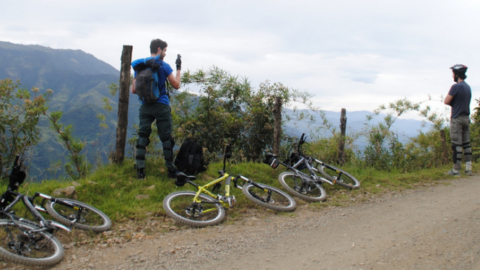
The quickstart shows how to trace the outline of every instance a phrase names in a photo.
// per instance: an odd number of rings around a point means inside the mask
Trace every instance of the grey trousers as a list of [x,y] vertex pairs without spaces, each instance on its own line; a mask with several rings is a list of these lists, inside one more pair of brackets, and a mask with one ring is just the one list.
[[459,116],[456,118],[451,118],[450,125],[450,135],[452,144],[454,169],[460,171],[461,168],[462,154],[465,158],[466,162],[472,162],[472,150],[470,144],[470,132],[469,128],[470,124],[470,120],[469,116]]

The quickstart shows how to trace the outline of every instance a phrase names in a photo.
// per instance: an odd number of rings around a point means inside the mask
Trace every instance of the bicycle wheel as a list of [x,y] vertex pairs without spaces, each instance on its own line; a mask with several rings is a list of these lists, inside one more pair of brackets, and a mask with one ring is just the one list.
[[64,255],[64,250],[60,241],[49,233],[45,232],[34,232],[34,230],[39,230],[38,226],[23,221],[19,222],[20,225],[15,224],[12,220],[0,220],[0,257],[6,260],[16,263],[33,266],[49,267],[60,262]]
[[292,198],[286,193],[279,189],[263,184],[259,184],[262,188],[256,186],[250,183],[245,183],[242,189],[242,191],[248,199],[259,205],[273,210],[282,211],[286,211],[290,212],[296,210],[296,201]]
[[71,199],[64,198],[56,199],[73,204],[75,207],[66,206],[61,204],[57,202],[47,201],[45,207],[48,213],[57,221],[69,226],[75,220],[74,227],[83,230],[87,230],[97,232],[102,232],[108,230],[113,225],[109,217],[101,211],[87,204]]
[[167,215],[174,219],[176,221],[180,223],[195,227],[202,227],[219,224],[225,217],[225,209],[218,201],[204,194],[199,194],[200,203],[194,202],[194,197],[197,193],[190,191],[178,191],[170,194],[165,197],[163,203],[163,207]]
[[298,197],[306,201],[313,202],[318,202],[326,200],[326,192],[320,184],[316,183],[309,179],[303,179],[295,174],[296,173],[291,171],[287,171],[281,173],[278,178],[281,185],[289,192],[293,195]]
[[350,174],[342,170],[331,165],[323,163],[325,164],[321,165],[323,164],[318,164],[317,167],[318,171],[326,178],[334,183],[349,189],[358,189],[360,186],[360,182],[354,177]]

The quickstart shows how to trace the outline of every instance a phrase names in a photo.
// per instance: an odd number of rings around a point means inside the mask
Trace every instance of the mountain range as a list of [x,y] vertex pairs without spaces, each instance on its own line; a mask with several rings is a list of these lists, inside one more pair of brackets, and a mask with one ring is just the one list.
[[[108,64],[87,53],[80,50],[54,49],[37,45],[23,45],[0,41],[0,79],[10,78],[21,82],[21,87],[29,89],[36,86],[41,92],[51,88],[54,92],[49,103],[49,111],[63,111],[63,116],[60,122],[66,125],[73,125],[74,137],[87,142],[84,152],[91,162],[99,158],[106,161],[108,152],[114,150],[117,119],[118,95],[112,97],[109,91],[109,84],[118,83],[120,76],[120,72]],[[60,160],[64,161],[66,155],[63,147],[56,138],[57,134],[49,128],[50,124],[47,119],[42,119],[39,124],[42,135],[42,141],[32,149],[29,174],[35,179],[45,179],[55,175],[54,164]],[[305,132],[316,129],[322,121],[312,123],[311,121],[285,121],[285,130],[289,135],[298,136]],[[423,129],[420,121],[399,119],[393,128],[404,134],[403,139],[418,135],[418,131]],[[347,112],[347,132],[358,132],[364,127],[366,116],[372,112],[361,111],[359,112]],[[129,123],[128,138],[134,133],[131,127],[138,122],[138,101],[131,97],[129,104]],[[335,126],[339,126],[340,112],[331,112],[325,111],[325,116]],[[97,114],[102,114],[106,116],[107,129],[101,129]],[[108,113],[104,108],[103,98],[108,98],[113,109]],[[357,147],[361,149],[365,143],[359,140]],[[285,109],[285,114],[293,114],[293,110]],[[320,136],[329,136],[328,131],[324,131]],[[371,122],[378,123],[379,119]]]
[[[303,132],[311,138],[320,137],[327,137],[331,136],[331,132],[323,126],[322,121],[317,113],[307,110],[301,110],[296,112],[297,114],[302,112],[306,115],[311,114],[317,119],[314,122],[305,120],[303,121],[296,121],[292,110],[284,109],[284,114],[291,115],[293,120],[285,121],[285,132],[291,136],[300,137]],[[418,136],[420,132],[426,132],[432,128],[431,124],[426,124],[419,120],[407,119],[397,119],[390,129],[397,135],[400,142],[405,143],[412,137]],[[347,110],[346,115],[347,119],[346,130],[346,135],[351,135],[363,132],[365,129],[366,125],[376,125],[382,121],[385,115],[381,114],[373,117],[370,121],[367,121],[367,116],[373,115],[373,112],[365,111],[354,111],[350,112]],[[325,117],[332,126],[336,128],[337,132],[340,132],[340,121],[341,113],[340,110],[338,112],[328,111],[324,111]],[[358,150],[363,150],[368,143],[366,136],[360,136],[354,143],[354,147]],[[308,134],[313,132],[316,134]]]
[[[37,45],[23,45],[6,42],[0,42],[0,79],[10,78],[14,80],[19,80],[22,88],[30,89],[35,86],[42,92],[51,88],[54,92],[49,103],[49,111],[59,111],[63,112],[61,123],[65,125],[73,125],[74,137],[88,143],[84,151],[90,160],[100,157],[105,161],[108,151],[114,148],[117,118],[118,94],[112,98],[108,85],[119,82],[120,72],[110,65],[81,50],[75,50],[53,49]],[[59,160],[64,160],[65,151],[56,138],[57,134],[49,128],[50,124],[47,119],[42,119],[39,124],[42,138],[40,143],[31,149],[30,175],[39,180],[54,174],[46,170]],[[129,122],[133,123],[138,107],[136,100],[131,103]],[[100,121],[97,117],[98,114],[104,114],[109,128],[105,130],[100,129]],[[113,111],[107,112],[104,108],[103,98],[109,98]]]

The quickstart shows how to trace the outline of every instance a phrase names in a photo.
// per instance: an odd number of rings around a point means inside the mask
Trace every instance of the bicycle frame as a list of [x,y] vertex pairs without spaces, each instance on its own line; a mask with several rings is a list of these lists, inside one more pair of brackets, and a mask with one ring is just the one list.
[[[202,203],[206,204],[211,202],[203,202],[198,198],[201,193],[203,193],[211,197],[216,199],[223,207],[228,208],[234,206],[235,202],[235,198],[230,194],[232,177],[227,173],[220,171],[221,175],[223,172],[223,176],[214,180],[210,182],[205,185],[201,186],[189,180],[186,182],[196,187],[198,190],[195,195],[193,201],[197,203]],[[242,186],[238,184],[238,180],[240,179],[247,183],[251,184],[257,187],[262,189],[266,192],[268,192],[268,200],[270,197],[272,192],[266,189],[261,185],[238,173],[233,180],[233,186],[238,189],[242,190]],[[207,189],[218,183],[222,182],[225,181],[225,196],[215,195]],[[207,213],[212,210],[203,210],[204,213]]]
[[[286,163],[279,161],[279,163],[286,167],[288,169],[294,172],[298,175],[303,179],[309,179],[313,181],[321,184],[322,183],[327,183],[331,185],[335,184],[323,177],[317,175],[314,173],[319,171],[312,167],[308,159],[309,158],[304,157],[299,151],[300,155],[300,159],[292,166]],[[303,172],[298,169],[303,163],[311,174],[309,175]]]
[[7,190],[4,194],[10,195],[16,195],[15,199],[7,206],[2,210],[0,210],[0,216],[5,216],[7,217],[18,226],[21,226],[21,222],[26,219],[16,216],[12,210],[15,205],[21,200],[25,206],[39,223],[39,231],[47,230],[51,231],[55,229],[62,229],[68,232],[71,232],[71,229],[64,225],[54,221],[49,220],[47,221],[38,211],[47,212],[43,207],[37,205],[33,205],[33,200],[37,195],[40,196],[50,197],[48,196],[37,192],[33,198],[31,198],[23,194]]
[[[334,185],[335,181],[333,182],[323,177],[317,175],[315,172],[320,172],[316,168],[312,166],[312,160],[322,165],[324,164],[323,162],[313,157],[305,156],[301,150],[301,146],[305,141],[305,133],[303,133],[297,145],[297,151],[299,155],[299,161],[298,161],[292,166],[289,165],[282,162],[280,162],[280,163],[296,173],[305,176],[309,177],[314,181],[320,184],[325,183],[329,183],[327,184]],[[311,175],[309,176],[297,169],[303,164],[304,164],[310,173]]]
[[[200,194],[205,194],[217,200],[216,204],[220,203],[225,208],[233,207],[236,201],[234,196],[231,195],[231,183],[233,179],[233,187],[237,188],[241,190],[243,188],[237,184],[238,180],[241,179],[245,182],[251,184],[268,192],[270,199],[271,191],[266,189],[262,186],[258,184],[246,177],[240,174],[236,175],[232,180],[232,176],[225,172],[227,156],[229,151],[229,144],[226,148],[223,163],[223,170],[218,171],[220,175],[220,177],[202,186],[197,184],[193,182],[194,176],[186,176],[191,178],[185,181],[198,189],[197,190],[193,200],[194,203],[213,203],[211,202],[204,202],[199,199]],[[225,181],[225,195],[216,195],[208,190],[211,187],[224,181]],[[214,210],[203,210],[204,214]]]
[[[70,232],[76,221],[80,219],[83,208],[74,205],[61,199],[58,199],[39,192],[36,192],[32,198],[16,191],[21,183],[22,183],[24,178],[20,180],[10,180],[10,183],[7,189],[0,197],[0,204],[4,208],[0,210],[0,217],[3,215],[9,217],[13,220],[20,219],[13,214],[12,209],[21,199],[23,203],[32,214],[36,220],[40,222],[40,227],[46,227],[51,230],[55,228],[60,228]],[[75,219],[70,224],[70,228],[51,220],[47,221],[39,212],[47,212],[44,206],[34,205],[34,200],[38,197],[43,198],[42,205],[44,205],[45,201],[46,200],[66,206],[78,211],[76,214]],[[23,162],[18,155],[17,155],[13,164],[11,176],[16,173],[22,173],[21,168]],[[16,197],[8,206],[4,204],[8,198],[11,198]],[[25,178],[25,174],[23,171],[23,175]]]
[[[202,201],[198,198],[201,193],[207,194],[209,196],[216,199],[220,203],[225,207],[233,206],[232,202],[228,202],[228,199],[225,201],[222,199],[231,197],[230,196],[230,184],[231,178],[229,174],[227,173],[223,173],[221,177],[214,180],[210,182],[205,185],[201,186],[189,180],[186,182],[196,187],[198,190],[193,200],[194,202],[201,203]],[[225,196],[218,195],[215,195],[207,189],[223,181],[225,181],[226,182],[225,187]],[[204,210],[204,212],[208,212],[208,210]],[[202,202],[205,203],[209,203],[207,202]]]

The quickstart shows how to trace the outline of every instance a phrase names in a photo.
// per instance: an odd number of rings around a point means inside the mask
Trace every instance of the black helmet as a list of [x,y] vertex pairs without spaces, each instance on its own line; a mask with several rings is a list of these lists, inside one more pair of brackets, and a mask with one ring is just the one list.
[[454,81],[457,82],[459,77],[463,80],[467,77],[465,74],[468,68],[468,67],[462,64],[457,64],[449,68],[454,72]]
[[462,64],[457,64],[449,68],[451,69],[456,72],[456,71],[460,71],[461,73],[461,71],[466,72],[466,71],[468,68],[468,67]]

